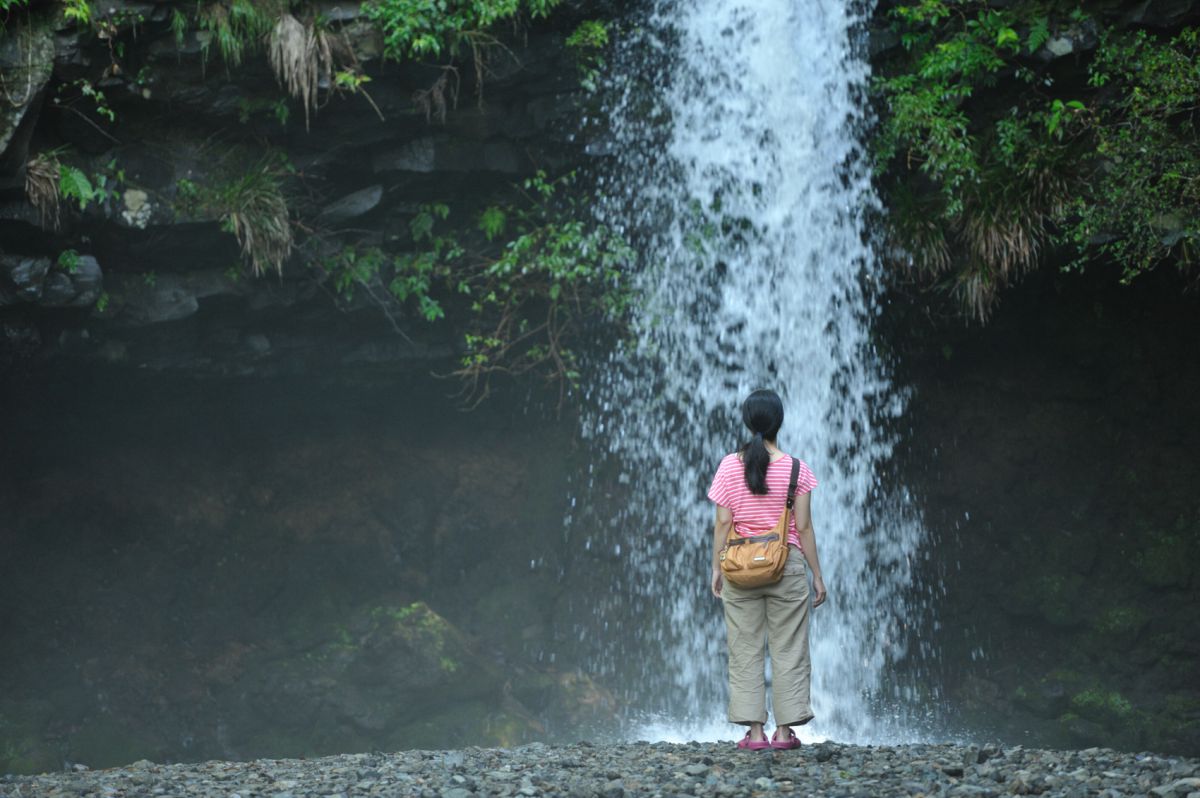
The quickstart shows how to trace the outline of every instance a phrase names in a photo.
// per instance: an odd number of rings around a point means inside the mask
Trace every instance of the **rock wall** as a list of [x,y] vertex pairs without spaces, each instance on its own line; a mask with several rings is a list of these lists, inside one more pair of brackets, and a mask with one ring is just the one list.
[[[178,41],[171,27],[174,3],[116,2],[95,11],[103,19],[89,28],[69,24],[40,6],[30,15],[13,14],[0,45],[7,95],[0,132],[0,362],[62,356],[200,373],[295,373],[336,364],[401,364],[453,354],[462,335],[449,324],[434,326],[362,289],[349,299],[338,295],[321,260],[350,243],[401,252],[413,247],[408,225],[423,203],[448,203],[453,225],[473,227],[475,214],[539,168],[553,174],[585,161],[579,122],[587,95],[580,86],[578,65],[562,41],[579,19],[594,8],[575,3],[536,26],[500,31],[499,45],[489,49],[480,84],[470,58],[453,69],[381,61],[380,34],[359,17],[358,4],[316,3],[337,39],[368,78],[364,94],[319,87],[320,106],[307,122],[301,103],[286,96],[261,51],[234,68],[223,62],[206,31],[190,29]],[[280,274],[253,278],[241,260],[237,240],[211,211],[188,199],[197,189],[214,191],[260,167],[269,152],[286,156],[284,188],[299,246]],[[27,184],[33,158],[48,153],[81,172],[100,193],[81,211],[66,197],[54,214],[34,206]]]
[[1193,400],[1200,388],[1200,364],[1194,344],[1200,331],[1200,297],[1178,295],[1173,276],[1164,274],[1137,287],[1117,288],[1098,276],[1089,279],[1045,272],[1014,289],[987,328],[896,312],[890,337],[901,359],[901,378],[913,389],[897,476],[918,495],[932,538],[922,584],[914,591],[936,607],[932,644],[940,658],[924,665],[944,694],[929,699],[950,709],[952,722],[973,735],[988,730],[1004,739],[1060,746],[1096,745],[1181,752],[1200,751],[1200,641],[1194,632],[1194,612],[1200,597],[1200,501],[1197,497],[1200,415]]

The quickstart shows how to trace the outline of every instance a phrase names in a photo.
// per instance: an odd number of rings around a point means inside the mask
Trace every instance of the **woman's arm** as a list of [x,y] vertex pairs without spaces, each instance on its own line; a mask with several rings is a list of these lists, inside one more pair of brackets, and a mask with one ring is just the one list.
[[714,526],[713,539],[712,571],[710,588],[714,596],[720,598],[722,587],[722,574],[720,560],[720,551],[724,547],[732,522],[732,514],[729,508],[718,505],[716,509],[716,518]]
[[814,529],[811,518],[810,493],[805,493],[796,497],[793,508],[797,531],[806,561],[813,576],[813,607],[819,606],[826,600],[827,592],[824,582],[818,556]]

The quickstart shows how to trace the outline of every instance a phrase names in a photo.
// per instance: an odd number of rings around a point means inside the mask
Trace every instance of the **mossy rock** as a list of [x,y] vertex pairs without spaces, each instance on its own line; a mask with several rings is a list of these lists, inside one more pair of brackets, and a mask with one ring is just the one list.
[[618,702],[615,696],[585,673],[578,671],[540,671],[521,674],[511,681],[512,696],[549,728],[562,729],[580,729],[615,728],[617,720]]
[[1073,712],[1064,713],[1059,719],[1058,723],[1061,732],[1065,734],[1071,745],[1076,746],[1096,746],[1111,743],[1111,734],[1100,724],[1093,720],[1081,716]]
[[77,732],[69,737],[69,760],[88,765],[91,769],[105,768],[125,765],[141,759],[158,760],[161,754],[159,742],[140,730],[131,728],[113,719],[97,718],[89,721]]
[[1071,709],[1077,715],[1102,724],[1107,724],[1127,722],[1134,718],[1135,708],[1132,703],[1119,692],[1098,687],[1090,687],[1074,694],[1070,700]]
[[1190,582],[1193,570],[1193,551],[1195,547],[1192,540],[1182,534],[1166,534],[1151,537],[1133,559],[1135,569],[1142,580],[1151,586],[1159,588],[1184,587]]
[[1057,718],[1068,710],[1072,688],[1077,680],[1068,681],[1049,674],[1034,683],[1017,686],[1013,692],[1013,702],[1037,716],[1044,718]]
[[28,775],[60,770],[63,764],[61,754],[41,739],[39,735],[0,732],[0,774],[6,773]]
[[1085,577],[1075,573],[1030,573],[1016,585],[1015,605],[1023,614],[1038,615],[1052,625],[1066,627],[1077,626],[1084,620],[1084,595]]
[[505,647],[511,653],[518,653],[525,642],[539,640],[547,635],[556,600],[562,588],[554,579],[544,575],[531,575],[520,580],[507,581],[492,588],[477,601],[471,615],[471,629],[494,643]]
[[1085,635],[1085,644],[1103,660],[1117,656],[1123,661],[1108,664],[1119,665],[1134,659],[1144,666],[1157,659],[1157,654],[1148,647],[1134,645],[1151,619],[1148,613],[1130,601],[1101,611],[1090,620],[1090,634]]
[[62,751],[54,744],[46,740],[42,732],[55,716],[54,703],[45,697],[21,700],[16,699],[6,700],[0,699],[0,773],[32,774],[60,770],[63,764]]

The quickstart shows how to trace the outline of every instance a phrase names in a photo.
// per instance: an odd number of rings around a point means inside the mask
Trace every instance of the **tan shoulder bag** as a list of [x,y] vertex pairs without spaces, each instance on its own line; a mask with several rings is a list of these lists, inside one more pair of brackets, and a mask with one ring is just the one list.
[[738,536],[731,524],[725,544],[720,553],[720,560],[723,576],[730,583],[740,588],[753,588],[778,582],[782,577],[788,555],[787,533],[798,480],[800,460],[792,457],[793,461],[785,509],[771,532],[749,537]]

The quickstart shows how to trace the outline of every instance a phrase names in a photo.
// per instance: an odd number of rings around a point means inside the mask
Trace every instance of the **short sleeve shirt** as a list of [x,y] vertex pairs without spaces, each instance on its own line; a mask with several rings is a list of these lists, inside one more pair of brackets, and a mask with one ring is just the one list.
[[[746,483],[743,463],[735,452],[722,459],[707,494],[708,498],[718,505],[731,509],[735,533],[744,537],[760,534],[774,528],[785,508],[793,458],[786,455],[769,464],[766,477],[768,493],[764,495],[753,494]],[[801,459],[795,496],[810,492],[818,483],[808,465]],[[802,550],[793,514],[789,521],[788,542]]]

